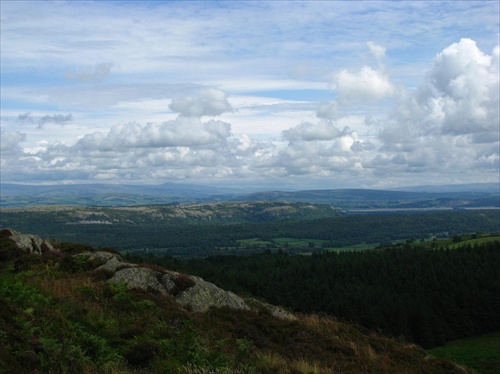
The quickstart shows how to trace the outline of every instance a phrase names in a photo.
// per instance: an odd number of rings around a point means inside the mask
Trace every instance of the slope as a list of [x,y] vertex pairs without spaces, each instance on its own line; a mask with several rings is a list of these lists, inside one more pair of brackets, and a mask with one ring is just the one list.
[[[94,249],[85,245],[63,243],[53,250],[47,244],[40,254],[30,253],[33,249],[27,241],[23,251],[12,239],[12,234],[2,229],[0,241],[0,373],[41,372],[73,373],[78,372],[109,373],[386,373],[468,373],[466,369],[444,360],[432,358],[417,346],[386,338],[352,325],[341,323],[331,318],[302,314],[299,319],[277,317],[258,303],[251,308],[214,307],[202,313],[179,303],[172,295],[129,286],[128,281],[112,283],[107,272],[94,270],[103,262],[94,263],[80,253],[97,253]],[[135,264],[135,268],[148,269],[154,272],[165,273],[166,269],[152,268],[142,264]],[[111,250],[104,251],[111,257],[118,255]],[[184,292],[191,287],[188,282],[180,292]]]

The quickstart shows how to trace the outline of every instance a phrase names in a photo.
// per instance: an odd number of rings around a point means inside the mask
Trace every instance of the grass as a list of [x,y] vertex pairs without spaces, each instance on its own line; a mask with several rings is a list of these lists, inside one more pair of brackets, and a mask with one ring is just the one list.
[[484,234],[482,235],[477,235],[477,238],[472,238],[471,235],[465,235],[461,237],[462,241],[458,243],[453,243],[449,245],[449,248],[452,249],[456,248],[465,244],[471,244],[469,245],[473,246],[476,244],[480,244],[500,240],[500,236],[496,235],[488,235]]
[[325,240],[309,238],[303,238],[299,239],[295,238],[288,238],[284,237],[286,238],[276,238],[272,239],[274,243],[281,245],[283,245],[287,244],[290,246],[303,246],[307,247],[311,243],[313,243],[315,247],[320,247],[323,243],[328,242]]
[[448,359],[476,370],[479,374],[494,374],[500,372],[500,332],[496,332],[477,337],[457,340],[448,343],[444,346],[428,350],[431,355],[441,358]]
[[379,244],[380,243],[362,243],[358,244],[344,247],[326,248],[326,250],[331,251],[339,252],[348,251],[361,251],[368,250],[376,248]]
[[237,242],[241,243],[242,245],[249,246],[255,245],[259,246],[262,245],[273,244],[269,241],[263,240],[259,238],[249,238],[251,239],[246,239],[238,240]]

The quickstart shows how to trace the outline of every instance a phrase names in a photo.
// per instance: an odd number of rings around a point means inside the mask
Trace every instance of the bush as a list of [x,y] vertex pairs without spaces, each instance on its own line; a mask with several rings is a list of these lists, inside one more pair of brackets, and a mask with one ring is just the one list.
[[172,289],[172,293],[174,296],[187,289],[194,286],[196,284],[188,275],[184,274],[181,274],[174,279],[175,286],[173,290]]
[[138,338],[133,340],[132,344],[127,347],[123,355],[129,364],[133,366],[143,367],[147,367],[152,360],[160,353],[161,349],[160,345],[155,341],[149,338],[143,338]]
[[8,238],[4,237],[3,237],[1,238],[0,239],[0,261],[8,261],[19,257],[23,255],[24,251],[20,250],[13,241]]
[[75,254],[83,252],[93,252],[96,250],[92,246],[84,244],[78,243],[65,242],[61,242],[58,246],[58,249],[62,252],[70,254]]
[[19,272],[29,270],[35,265],[42,263],[42,259],[40,255],[34,254],[27,254],[18,258],[14,261],[14,268],[16,272]]

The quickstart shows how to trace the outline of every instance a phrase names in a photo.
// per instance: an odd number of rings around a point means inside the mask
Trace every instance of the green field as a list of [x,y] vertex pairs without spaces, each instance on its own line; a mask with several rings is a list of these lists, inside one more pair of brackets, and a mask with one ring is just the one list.
[[326,240],[307,238],[298,239],[296,238],[290,238],[284,237],[286,238],[275,238],[274,237],[273,242],[279,245],[299,246],[306,247],[310,245],[310,243],[313,243],[315,247],[319,247],[324,243],[328,241]]
[[457,340],[450,342],[444,346],[427,350],[433,356],[447,359],[475,370],[481,374],[489,374],[500,373],[500,332],[496,332],[478,337]]
[[263,240],[260,238],[249,238],[251,239],[247,239],[237,240],[238,243],[245,246],[264,246],[270,244],[272,244],[272,242],[264,240]]
[[373,249],[378,246],[378,243],[362,243],[358,244],[344,247],[328,248],[325,250],[338,252],[349,251],[361,251]]
[[462,236],[462,242],[450,244],[449,247],[450,249],[456,248],[464,244],[469,244],[472,246],[476,244],[480,244],[493,241],[497,241],[500,240],[500,236],[496,235],[478,234],[477,238],[473,238],[469,235],[470,236]]

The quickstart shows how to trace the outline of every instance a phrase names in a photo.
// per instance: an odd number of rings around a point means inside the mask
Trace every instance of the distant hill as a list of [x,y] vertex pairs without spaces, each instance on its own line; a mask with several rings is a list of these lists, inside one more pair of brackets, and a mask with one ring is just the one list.
[[44,185],[0,184],[1,207],[43,205],[76,205],[89,206],[93,205],[110,206],[119,206],[176,203],[194,203],[204,201],[217,201],[221,199],[227,200],[229,196],[243,192],[240,190],[188,184],[165,183],[160,185],[92,184]]
[[280,191],[260,192],[237,197],[243,201],[265,200],[270,201],[279,200],[299,202],[320,203],[328,203],[345,210],[354,209],[400,209],[431,208],[457,208],[500,207],[500,193],[467,191],[459,192],[432,192],[396,191],[361,189],[339,189],[337,190],[315,190],[286,192]]
[[145,205],[177,203],[192,203],[234,201],[238,202],[249,201],[281,201],[324,204],[330,204],[341,210],[364,209],[415,209],[422,208],[429,209],[446,208],[450,209],[469,208],[500,207],[500,194],[497,183],[441,186],[421,186],[404,188],[396,190],[352,189],[309,190],[299,191],[268,191],[248,193],[243,187],[239,189],[188,184],[166,183],[159,185],[78,184],[72,185],[34,185],[0,184],[0,206],[5,207],[16,207],[42,205],[118,206]]
[[500,193],[500,183],[471,183],[469,184],[462,184],[440,185],[432,185],[412,186],[397,188],[393,189],[396,191],[403,191],[426,192],[484,192],[497,194]]

